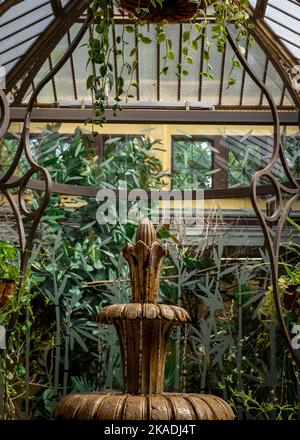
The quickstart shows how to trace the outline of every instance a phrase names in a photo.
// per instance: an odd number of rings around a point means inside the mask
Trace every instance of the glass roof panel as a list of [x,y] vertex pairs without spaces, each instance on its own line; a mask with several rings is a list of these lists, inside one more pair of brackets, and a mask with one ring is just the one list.
[[265,16],[265,21],[279,38],[280,38],[282,42],[299,61],[300,59],[300,3],[294,0],[269,0]]
[[[175,60],[166,75],[160,74],[163,64],[164,50],[155,43],[155,25],[149,25],[143,32],[154,41],[150,44],[137,43],[138,68],[134,79],[140,82],[140,89],[132,88],[130,92],[132,99],[147,102],[204,102],[216,106],[255,106],[266,105],[266,101],[255,84],[242,69],[232,73],[236,80],[234,85],[227,87],[233,55],[232,49],[227,45],[226,54],[219,53],[213,46],[209,64],[212,65],[214,78],[210,80],[200,75],[200,70],[207,70],[206,61],[201,61],[207,38],[192,55],[194,61],[192,66],[180,58],[180,40],[185,28],[186,24],[173,24],[166,26],[166,31],[173,44]],[[0,65],[4,65],[9,72],[51,23],[55,19],[50,0],[23,0],[0,17]],[[87,64],[86,35],[71,59],[56,76],[47,92],[41,93],[39,102],[49,104],[54,100],[73,101],[90,101],[90,97],[85,85],[86,79],[91,69]],[[265,17],[266,22],[278,36],[286,47],[300,60],[300,3],[295,0],[269,0]],[[278,105],[292,105],[292,101],[277,71],[256,42],[247,54],[248,61],[260,79],[266,83]],[[35,85],[41,79],[64,51],[79,29],[81,24],[77,23],[70,28],[70,38],[65,38],[59,43],[34,80]],[[134,34],[126,34],[125,58],[129,58],[129,54],[136,44]],[[175,70],[178,62],[182,62],[182,68],[188,70],[189,74],[178,79]],[[116,76],[120,71],[120,61],[112,55],[111,60]],[[116,36],[121,35],[121,25],[116,24]],[[66,6],[71,0],[61,0],[62,6]],[[258,1],[250,0],[250,4],[254,9]],[[130,82],[125,72],[125,87]],[[210,28],[208,28],[208,40],[212,37]],[[114,89],[109,96],[114,99]],[[113,34],[110,38],[113,45]]]
[[[133,101],[138,100],[149,104],[159,102],[164,103],[189,102],[196,103],[200,101],[211,106],[258,106],[267,104],[258,88],[250,78],[242,69],[238,69],[231,74],[231,66],[233,55],[232,49],[227,45],[225,56],[213,48],[210,63],[213,68],[214,80],[200,76],[200,71],[206,69],[205,63],[201,66],[201,54],[202,48],[200,43],[198,50],[193,52],[194,64],[186,66],[189,74],[182,77],[180,81],[176,75],[175,68],[178,61],[180,36],[184,30],[185,25],[173,24],[167,26],[166,32],[173,42],[173,48],[177,56],[166,75],[160,74],[163,64],[163,49],[158,47],[154,41],[155,31],[153,24],[149,26],[142,32],[154,40],[151,44],[138,43],[138,69],[136,74],[141,84],[138,92],[133,86],[130,92],[133,96]],[[65,106],[79,105],[84,100],[87,106],[91,103],[91,98],[85,84],[87,76],[91,71],[91,67],[88,63],[86,46],[87,34],[73,54],[73,70],[69,61],[55,77],[54,82],[59,104]],[[283,83],[273,66],[256,42],[247,52],[248,62],[261,80],[265,80],[277,104],[293,105],[291,100],[285,91]],[[64,38],[56,47],[55,51],[51,53],[52,65],[66,49],[68,44],[68,39]],[[53,104],[54,94],[50,90],[46,93],[41,93],[37,102],[43,104]],[[129,54],[136,42],[133,34],[127,34],[126,54]],[[78,22],[70,30],[71,40],[73,40],[80,27]],[[42,72],[37,75],[35,84],[45,75],[50,63],[46,63]],[[230,74],[236,78],[236,84],[227,87],[228,79]],[[116,36],[120,34],[122,30],[120,24],[116,24]],[[120,72],[120,65],[112,60],[112,64]],[[115,90],[113,89],[110,94],[111,99],[115,99]],[[207,36],[211,37],[210,29]]]
[[23,54],[31,47],[53,19],[53,12],[49,1],[29,0],[24,0],[12,7],[4,14],[0,18],[0,43],[1,47],[0,52],[0,64],[6,67],[8,72]]

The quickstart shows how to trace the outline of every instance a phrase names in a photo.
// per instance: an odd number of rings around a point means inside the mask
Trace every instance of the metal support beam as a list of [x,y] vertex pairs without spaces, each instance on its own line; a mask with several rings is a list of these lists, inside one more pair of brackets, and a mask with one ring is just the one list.
[[273,64],[290,94],[297,108],[300,109],[300,96],[297,90],[294,89],[289,75],[290,70],[298,63],[296,59],[286,47],[282,44],[280,40],[262,18],[256,18],[255,13],[252,8],[250,11],[251,22],[252,20],[254,27],[251,32],[253,36],[264,52]]
[[268,4],[268,0],[257,0],[256,6],[254,12],[254,17],[257,19],[264,18]]
[[44,63],[63,36],[64,36],[73,24],[87,7],[91,0],[71,0],[55,20],[52,21],[48,27],[42,34],[37,43],[32,46],[20,60],[8,75],[7,80],[7,92],[11,91],[16,86],[20,80],[24,79],[15,94],[14,105],[19,105],[22,101],[35,76]]
[[50,0],[51,5],[53,12],[55,16],[55,17],[59,17],[62,12],[63,12],[63,8],[61,2],[61,0]]
[[[80,197],[95,198],[100,188],[87,186],[57,183],[53,183],[52,188],[52,192],[61,195],[75,197]],[[204,196],[205,200],[212,199],[237,198],[250,197],[250,187],[239,187],[237,188],[230,188],[208,189],[204,190]],[[26,188],[43,192],[45,188],[45,184],[43,180],[30,179]],[[267,195],[273,193],[274,187],[270,184],[258,186],[257,193],[260,196]],[[186,193],[185,200],[197,200],[198,195],[197,190],[193,190]],[[115,192],[117,198],[122,199],[126,198],[126,194],[116,189]],[[12,184],[18,180],[18,177],[12,176],[8,184]],[[169,190],[159,190],[160,194],[169,194]],[[146,190],[147,194],[150,196],[152,190]],[[0,173],[0,180],[3,175],[4,174]]]
[[[107,110],[107,122],[112,123],[121,123],[172,124],[207,124],[216,125],[220,124],[237,125],[269,125],[273,123],[271,112],[251,111],[239,111],[199,110],[160,110],[124,109],[114,116],[112,110]],[[55,121],[82,123],[92,117],[92,109],[66,108],[34,108],[32,114],[32,121],[41,122],[57,122]],[[281,125],[287,125],[298,126],[298,111],[288,111],[286,112],[279,112],[279,116]],[[11,108],[11,121],[23,121],[25,116],[26,109],[22,107],[20,108]]]
[[24,0],[5,0],[0,6],[0,17],[12,7]]

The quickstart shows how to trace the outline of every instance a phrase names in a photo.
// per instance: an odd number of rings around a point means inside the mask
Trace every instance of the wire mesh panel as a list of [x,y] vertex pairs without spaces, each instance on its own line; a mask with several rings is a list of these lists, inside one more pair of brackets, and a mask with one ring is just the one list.
[[[88,41],[88,33],[86,33],[77,49],[75,56],[73,58],[75,78],[76,80],[76,85],[78,97],[79,100],[87,100],[91,98],[86,87],[86,79],[92,72],[92,67],[90,63],[88,65],[86,58],[87,47]],[[80,24],[75,23],[70,30],[71,37],[72,41],[80,29]]]
[[138,51],[139,59],[138,66],[140,85],[139,89],[140,95],[140,100],[145,101],[156,101],[159,97],[159,86],[157,83],[158,57],[158,47],[155,41],[156,39],[156,33],[155,28],[152,24],[142,30],[144,36],[150,39],[151,43],[147,44],[143,44],[139,43],[138,47]]
[[[160,101],[173,102],[180,100],[180,94],[178,88],[178,78],[176,74],[176,67],[180,60],[180,51],[182,35],[182,25],[178,24],[174,24],[167,26],[166,33],[168,38],[173,42],[174,60],[173,62],[168,61],[167,64],[169,67],[167,74],[165,76],[164,74],[160,75],[159,79]],[[166,55],[166,51],[165,47],[161,44],[160,53],[160,60],[159,73],[160,73],[164,65],[163,57]]]

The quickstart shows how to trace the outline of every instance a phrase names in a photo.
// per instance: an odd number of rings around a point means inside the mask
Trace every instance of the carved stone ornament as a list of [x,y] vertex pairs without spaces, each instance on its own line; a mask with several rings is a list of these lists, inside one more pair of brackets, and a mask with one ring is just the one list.
[[132,293],[132,304],[118,304],[105,307],[99,314],[97,319],[99,323],[107,323],[115,326],[120,342],[123,371],[124,393],[92,393],[68,395],[59,402],[54,412],[54,417],[61,419],[100,420],[227,420],[234,419],[234,415],[227,403],[220,398],[215,396],[181,393],[163,393],[164,376],[167,346],[171,331],[174,326],[187,324],[190,320],[188,312],[179,306],[158,304],[159,277],[163,260],[168,253],[167,246],[160,244],[157,240],[155,230],[151,222],[147,219],[138,227],[135,246],[126,244],[123,253],[129,264],[131,273]]

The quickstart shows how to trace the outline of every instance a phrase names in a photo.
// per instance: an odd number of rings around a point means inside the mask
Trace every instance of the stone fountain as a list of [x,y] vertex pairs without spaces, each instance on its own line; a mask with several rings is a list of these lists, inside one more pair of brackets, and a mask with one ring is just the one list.
[[167,345],[172,328],[177,325],[186,325],[190,320],[188,313],[183,308],[172,305],[158,304],[159,279],[162,263],[168,252],[167,245],[162,245],[157,241],[155,229],[151,222],[147,219],[138,226],[135,246],[128,244],[122,251],[130,266],[132,290],[132,303],[112,305],[104,308],[98,316],[98,323],[114,324],[120,341],[122,357],[124,393],[111,392],[106,394],[97,392],[82,394],[72,394],[65,397],[59,402],[54,412],[54,417],[60,419],[101,420],[227,420],[234,419],[234,414],[226,402],[220,398],[212,395],[179,393],[164,393],[163,387]]

